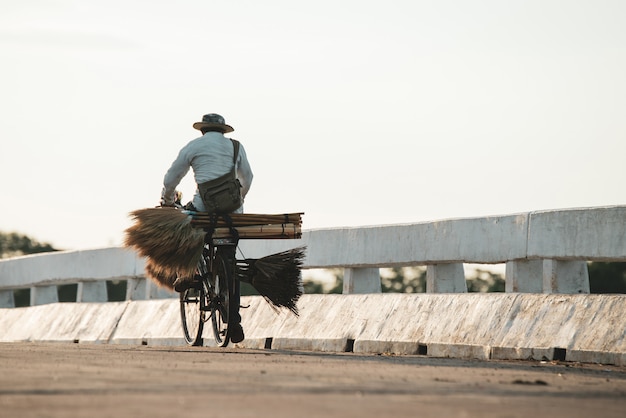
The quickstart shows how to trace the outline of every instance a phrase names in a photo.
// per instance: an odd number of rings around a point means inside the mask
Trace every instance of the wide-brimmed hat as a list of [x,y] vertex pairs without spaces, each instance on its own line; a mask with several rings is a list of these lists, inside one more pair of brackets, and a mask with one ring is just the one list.
[[225,133],[233,132],[234,130],[231,126],[226,124],[224,118],[218,114],[212,113],[204,115],[201,122],[197,122],[193,124],[193,128],[198,130],[209,129],[218,129]]

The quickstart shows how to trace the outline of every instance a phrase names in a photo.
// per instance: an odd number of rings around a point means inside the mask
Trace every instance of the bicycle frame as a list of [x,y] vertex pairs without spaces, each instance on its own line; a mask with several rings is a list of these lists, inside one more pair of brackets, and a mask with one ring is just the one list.
[[207,235],[207,241],[204,246],[202,256],[198,264],[197,272],[198,288],[187,290],[181,294],[181,316],[184,334],[186,342],[191,345],[202,345],[202,337],[203,325],[210,317],[213,327],[214,338],[217,345],[223,347],[227,346],[230,337],[228,331],[235,315],[238,314],[238,300],[236,280],[233,270],[235,262],[234,255],[238,242],[237,237],[212,239]]

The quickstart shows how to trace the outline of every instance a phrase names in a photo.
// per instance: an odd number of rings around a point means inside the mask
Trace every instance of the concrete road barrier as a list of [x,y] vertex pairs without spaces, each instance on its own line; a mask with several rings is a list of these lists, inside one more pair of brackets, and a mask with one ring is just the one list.
[[[241,311],[247,339],[236,346],[247,348],[263,348],[342,352],[349,351],[367,353],[418,354],[440,357],[491,359],[518,359],[557,360],[626,365],[626,295],[594,295],[502,294],[376,294],[354,295],[304,295],[299,302],[300,316],[296,317],[287,311],[276,312],[262,297],[242,297],[242,304],[250,307]],[[180,321],[178,299],[166,299],[109,303],[60,303],[13,309],[0,309],[0,341],[56,341],[121,344],[184,345]],[[204,332],[204,345],[214,345],[209,321]]]

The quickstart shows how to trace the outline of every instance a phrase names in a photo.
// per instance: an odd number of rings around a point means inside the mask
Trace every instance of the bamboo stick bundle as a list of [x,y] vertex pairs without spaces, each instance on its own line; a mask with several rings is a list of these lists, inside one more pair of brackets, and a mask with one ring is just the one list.
[[[228,215],[235,223],[250,224],[281,223],[288,222],[300,222],[303,212],[298,213],[270,214],[237,213],[232,213]],[[196,219],[210,219],[217,215],[213,215],[205,212],[200,212],[186,211]]]
[[[238,233],[240,239],[294,239],[301,238],[301,226],[289,223],[291,224],[269,225],[259,225],[241,226],[235,228]],[[215,238],[222,238],[231,237],[232,235],[230,228],[222,227],[214,230],[212,237]]]
[[[236,228],[244,226],[282,224],[289,224],[302,225],[301,217],[304,213],[272,214],[247,214],[229,214],[232,221],[232,226]],[[202,212],[188,212],[192,217],[192,225],[196,227],[208,227],[212,226],[215,216]],[[217,217],[215,221],[215,227],[226,227],[230,225],[221,217]]]

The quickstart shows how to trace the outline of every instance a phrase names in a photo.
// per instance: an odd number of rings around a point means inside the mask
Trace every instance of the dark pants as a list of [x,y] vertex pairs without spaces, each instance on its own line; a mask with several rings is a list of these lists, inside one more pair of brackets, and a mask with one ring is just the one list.
[[233,292],[230,296],[230,306],[231,310],[230,315],[232,315],[235,323],[241,323],[241,317],[239,313],[240,301],[240,282],[234,276],[234,272],[236,260],[236,245],[223,245],[217,247],[217,254],[225,261],[228,277],[231,277],[233,281]]

